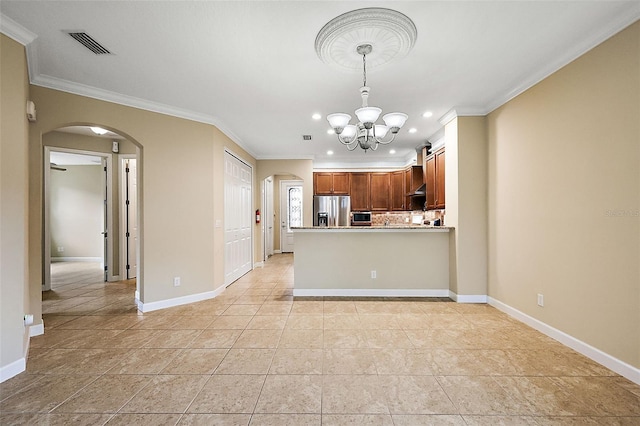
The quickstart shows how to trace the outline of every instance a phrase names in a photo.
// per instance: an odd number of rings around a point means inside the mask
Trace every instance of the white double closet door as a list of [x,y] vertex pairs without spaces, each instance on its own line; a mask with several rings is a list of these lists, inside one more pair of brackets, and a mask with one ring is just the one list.
[[229,153],[225,151],[224,198],[224,224],[225,246],[225,286],[229,285],[252,269],[252,223],[253,219],[252,202],[252,170],[250,166]]

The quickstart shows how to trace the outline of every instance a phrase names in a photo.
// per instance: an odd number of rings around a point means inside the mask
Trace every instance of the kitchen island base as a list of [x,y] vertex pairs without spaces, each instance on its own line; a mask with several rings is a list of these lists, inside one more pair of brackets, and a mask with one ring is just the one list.
[[342,228],[299,228],[294,230],[295,251],[294,256],[294,296],[397,297],[449,297],[449,228],[439,227],[400,227],[347,227]]

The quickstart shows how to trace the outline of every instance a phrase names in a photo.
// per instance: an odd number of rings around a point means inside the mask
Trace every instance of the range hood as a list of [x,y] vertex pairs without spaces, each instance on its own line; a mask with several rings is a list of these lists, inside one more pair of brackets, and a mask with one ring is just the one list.
[[422,184],[422,185],[415,190],[415,191],[408,194],[407,195],[411,197],[424,196],[426,196],[426,184]]

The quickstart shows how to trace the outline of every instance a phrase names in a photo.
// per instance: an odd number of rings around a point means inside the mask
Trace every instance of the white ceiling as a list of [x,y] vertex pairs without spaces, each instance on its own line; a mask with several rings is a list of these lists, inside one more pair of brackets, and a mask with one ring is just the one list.
[[[640,15],[639,1],[410,1],[362,2],[340,1],[83,1],[1,1],[1,31],[27,44],[31,83],[214,124],[257,158],[314,158],[314,166],[390,166],[407,164],[419,146],[442,129],[438,119],[454,108],[459,115],[487,113],[638,19]],[[371,89],[369,104],[381,107],[384,112],[402,111],[410,117],[393,144],[375,152],[347,151],[327,131],[326,115],[332,112],[352,112],[360,106],[361,73],[339,72],[320,61],[313,46],[317,33],[328,21],[343,13],[363,7],[387,7],[405,14],[415,22],[418,34],[414,48],[405,58],[368,72],[368,82]],[[84,30],[114,54],[97,56],[73,40],[64,30]],[[315,122],[310,116],[319,112],[324,118]],[[302,134],[312,134],[312,141],[302,141]],[[422,118],[424,111],[433,111],[432,118]],[[418,130],[413,135],[407,132],[412,126]],[[396,148],[397,154],[391,155],[388,148]],[[336,153],[331,157],[325,153],[330,149]]]
[[59,166],[82,165],[92,165],[101,166],[101,157],[88,155],[63,152],[52,151],[50,154],[50,162],[54,164]]
[[116,133],[107,130],[105,134],[99,135],[91,130],[90,126],[69,126],[57,129],[58,132],[77,134],[85,136],[94,137],[112,140],[125,140],[124,137]]

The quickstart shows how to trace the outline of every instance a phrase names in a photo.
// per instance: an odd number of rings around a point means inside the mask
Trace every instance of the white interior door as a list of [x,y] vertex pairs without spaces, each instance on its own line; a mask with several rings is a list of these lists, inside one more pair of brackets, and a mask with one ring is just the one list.
[[280,211],[280,237],[281,253],[294,252],[294,236],[292,228],[303,226],[302,181],[286,181],[282,180],[280,186],[280,202],[281,206]]
[[243,275],[251,270],[252,264],[252,241],[251,228],[253,217],[251,198],[252,186],[252,168],[229,153],[225,151],[224,201],[225,211],[224,222],[225,244],[225,285],[229,285]]
[[125,245],[126,251],[125,255],[126,261],[125,265],[126,271],[126,279],[136,278],[137,274],[137,258],[136,251],[138,235],[137,218],[137,174],[136,159],[129,159],[125,161],[125,237],[126,241]]

